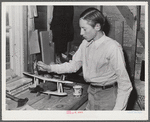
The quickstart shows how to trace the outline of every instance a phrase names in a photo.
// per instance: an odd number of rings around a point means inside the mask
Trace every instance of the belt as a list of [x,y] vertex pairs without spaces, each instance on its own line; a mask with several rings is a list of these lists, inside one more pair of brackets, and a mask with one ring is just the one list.
[[117,83],[116,82],[113,84],[102,86],[98,86],[90,84],[92,85],[89,86],[96,88],[100,88],[104,90],[109,88],[117,86]]

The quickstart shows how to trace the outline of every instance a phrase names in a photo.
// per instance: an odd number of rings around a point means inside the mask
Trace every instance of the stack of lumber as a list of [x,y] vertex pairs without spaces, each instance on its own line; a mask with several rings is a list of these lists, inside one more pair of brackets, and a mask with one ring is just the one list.
[[[16,95],[28,89],[32,84],[32,79],[30,78],[22,77],[15,75],[14,71],[12,70],[8,70],[6,74],[7,75],[6,78],[6,90],[9,94],[14,95]],[[14,77],[12,77],[12,76],[13,73],[13,76],[16,76]]]

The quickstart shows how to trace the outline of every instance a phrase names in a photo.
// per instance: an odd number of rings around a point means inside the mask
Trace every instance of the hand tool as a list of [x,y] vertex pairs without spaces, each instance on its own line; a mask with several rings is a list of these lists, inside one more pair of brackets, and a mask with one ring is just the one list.
[[6,97],[11,99],[12,100],[16,102],[18,102],[18,106],[16,107],[21,107],[25,105],[28,101],[28,98],[23,99],[19,98],[16,97],[6,92]]

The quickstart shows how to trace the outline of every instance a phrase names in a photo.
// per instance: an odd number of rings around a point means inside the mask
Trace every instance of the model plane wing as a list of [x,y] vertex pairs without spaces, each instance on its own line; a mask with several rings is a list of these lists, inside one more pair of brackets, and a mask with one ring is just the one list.
[[64,83],[72,83],[74,82],[64,80],[56,79],[43,77],[38,75],[32,74],[27,72],[23,72],[23,74],[31,76],[45,81],[57,82]]

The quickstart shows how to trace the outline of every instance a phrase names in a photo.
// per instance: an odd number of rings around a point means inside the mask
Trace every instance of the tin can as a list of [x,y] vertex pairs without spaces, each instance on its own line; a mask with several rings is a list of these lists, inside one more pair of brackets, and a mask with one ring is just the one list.
[[77,85],[73,86],[73,91],[74,89],[73,95],[76,97],[80,97],[82,94],[82,86],[80,85]]

